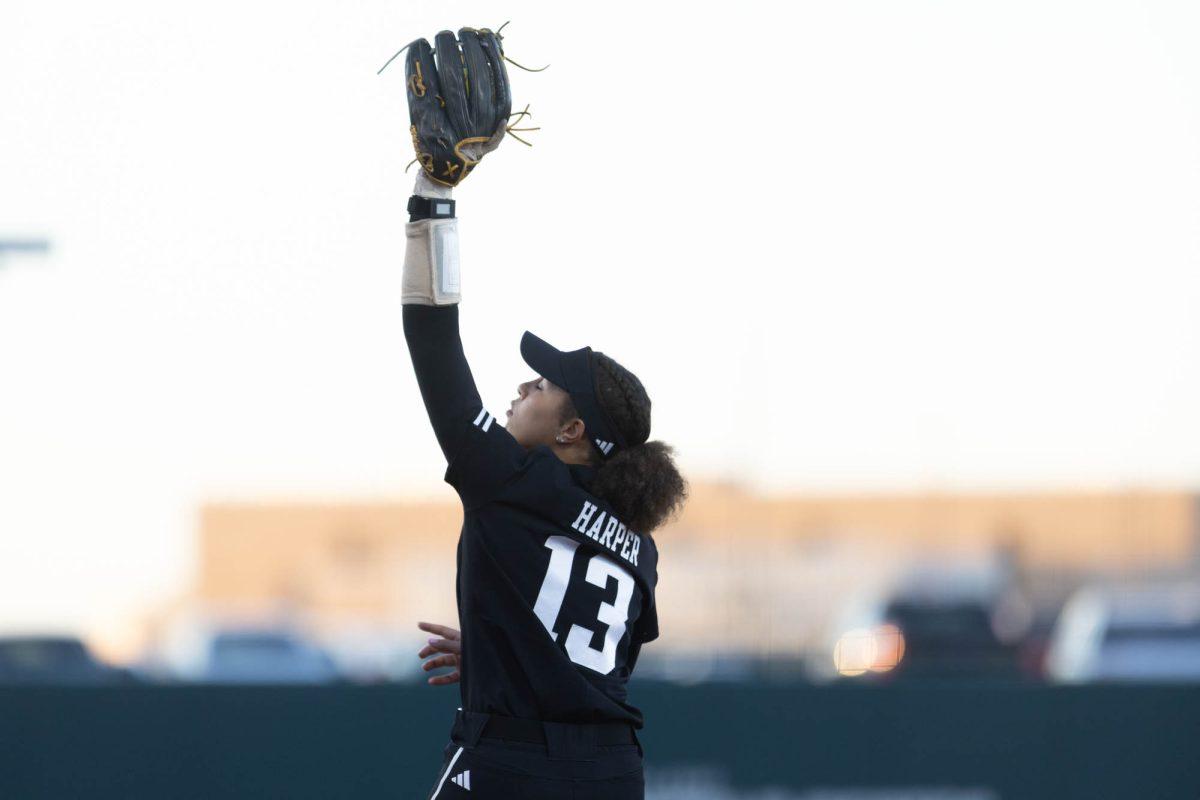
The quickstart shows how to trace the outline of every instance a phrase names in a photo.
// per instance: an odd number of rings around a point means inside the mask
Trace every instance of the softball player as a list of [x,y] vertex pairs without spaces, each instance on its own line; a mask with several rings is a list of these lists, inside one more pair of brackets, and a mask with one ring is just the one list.
[[[564,352],[526,331],[519,350],[535,376],[517,386],[517,397],[499,420],[483,406],[459,338],[458,230],[452,189],[502,137],[508,124],[507,84],[498,39],[488,30],[462,29],[457,40],[449,30],[437,35],[437,64],[425,39],[410,44],[407,70],[414,143],[422,166],[410,204],[403,286],[403,328],[422,397],[447,466],[444,477],[462,499],[464,518],[457,551],[458,628],[420,622],[421,629],[436,635],[420,653],[425,668],[454,667],[451,673],[429,678],[431,684],[459,683],[462,700],[429,798],[620,800],[643,797],[642,749],[635,731],[643,726],[642,714],[627,698],[627,684],[643,644],[659,636],[654,594],[659,556],[651,532],[681,507],[688,489],[665,443],[649,441],[651,402],[640,380],[615,360],[588,347]],[[422,129],[436,129],[452,127],[454,157],[424,151]],[[463,96],[462,120],[446,116]]]

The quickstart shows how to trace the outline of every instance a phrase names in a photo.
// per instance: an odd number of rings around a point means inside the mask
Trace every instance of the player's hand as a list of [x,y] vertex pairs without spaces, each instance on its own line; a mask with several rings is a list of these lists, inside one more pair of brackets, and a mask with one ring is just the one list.
[[431,676],[427,682],[431,685],[446,685],[458,682],[461,676],[458,667],[461,654],[461,634],[457,629],[433,623],[419,622],[418,627],[422,630],[436,635],[418,652],[418,658],[429,659],[422,664],[422,669],[428,671],[442,667],[454,667],[452,671],[446,674]]

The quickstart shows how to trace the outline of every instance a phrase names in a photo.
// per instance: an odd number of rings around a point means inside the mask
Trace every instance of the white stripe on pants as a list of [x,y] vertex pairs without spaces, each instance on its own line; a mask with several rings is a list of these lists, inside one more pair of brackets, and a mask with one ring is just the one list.
[[439,794],[444,783],[455,763],[463,751],[463,747],[459,747],[457,751],[452,758],[445,772],[441,778],[430,800],[435,800]]

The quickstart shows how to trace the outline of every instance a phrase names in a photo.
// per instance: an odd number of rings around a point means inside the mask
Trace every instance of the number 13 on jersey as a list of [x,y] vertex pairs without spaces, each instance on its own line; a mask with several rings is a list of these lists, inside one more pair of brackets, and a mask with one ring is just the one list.
[[[617,648],[626,628],[635,583],[633,577],[621,567],[603,554],[595,554],[589,560],[585,577],[587,582],[602,589],[607,588],[609,577],[617,580],[617,592],[613,603],[600,602],[597,613],[597,621],[606,625],[603,649],[597,649],[590,646],[595,633],[592,629],[573,623],[565,641],[565,652],[573,662],[606,675],[616,667]],[[568,537],[555,535],[548,538],[544,544],[551,552],[549,565],[534,607],[534,612],[556,642],[558,635],[553,629],[565,598],[575,556],[580,543]]]

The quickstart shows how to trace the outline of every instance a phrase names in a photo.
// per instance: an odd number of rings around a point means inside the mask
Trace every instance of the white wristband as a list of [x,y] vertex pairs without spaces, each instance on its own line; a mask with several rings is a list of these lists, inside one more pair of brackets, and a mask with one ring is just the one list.
[[457,219],[428,219],[406,223],[406,248],[402,282],[402,304],[449,305],[461,302]]

